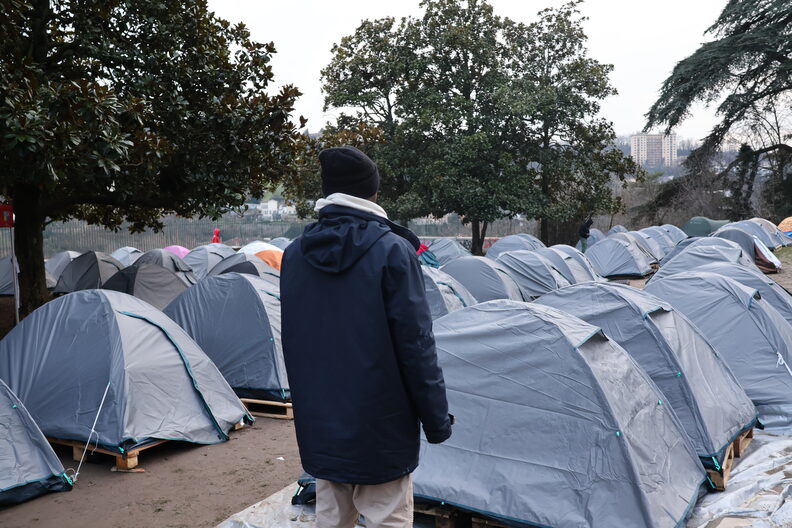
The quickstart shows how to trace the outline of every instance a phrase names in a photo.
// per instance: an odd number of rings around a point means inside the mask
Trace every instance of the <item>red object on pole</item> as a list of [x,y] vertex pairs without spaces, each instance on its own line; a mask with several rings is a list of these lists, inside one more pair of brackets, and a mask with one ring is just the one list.
[[14,226],[13,206],[9,204],[0,204],[0,228],[13,228]]

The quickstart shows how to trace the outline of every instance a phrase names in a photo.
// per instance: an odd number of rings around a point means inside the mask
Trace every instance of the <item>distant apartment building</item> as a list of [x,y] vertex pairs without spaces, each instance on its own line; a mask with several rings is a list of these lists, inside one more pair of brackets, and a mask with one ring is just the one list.
[[676,134],[637,134],[630,137],[631,151],[631,156],[640,166],[653,168],[662,167],[672,167],[676,166],[678,162],[677,151],[677,139]]

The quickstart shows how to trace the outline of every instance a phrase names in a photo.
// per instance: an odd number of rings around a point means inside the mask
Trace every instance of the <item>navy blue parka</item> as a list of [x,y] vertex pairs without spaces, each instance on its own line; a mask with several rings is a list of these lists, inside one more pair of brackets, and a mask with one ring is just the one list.
[[429,442],[440,443],[452,434],[442,370],[437,363],[430,311],[426,302],[423,278],[415,253],[419,240],[408,230],[374,214],[332,204],[321,209],[319,221],[308,226],[301,238],[286,249],[281,268],[281,295],[283,348],[293,403],[298,444],[304,469],[315,477],[336,482],[356,484],[377,484],[392,481],[413,471],[418,465],[420,423]]

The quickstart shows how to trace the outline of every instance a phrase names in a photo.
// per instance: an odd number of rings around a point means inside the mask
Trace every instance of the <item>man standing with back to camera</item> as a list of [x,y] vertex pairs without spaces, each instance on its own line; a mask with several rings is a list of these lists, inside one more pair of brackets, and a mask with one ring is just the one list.
[[422,274],[415,252],[419,246],[418,238],[408,230],[389,221],[386,213],[376,202],[380,179],[376,164],[354,146],[324,149],[319,155],[323,196],[315,205],[320,219],[306,228],[302,237],[287,247],[282,262],[281,287],[283,348],[294,408],[296,434],[304,470],[316,477],[317,528],[353,528],[360,513],[365,517],[367,528],[407,528],[413,525],[412,473],[418,465],[421,422],[428,442],[441,443],[452,435],[443,375],[437,359]]

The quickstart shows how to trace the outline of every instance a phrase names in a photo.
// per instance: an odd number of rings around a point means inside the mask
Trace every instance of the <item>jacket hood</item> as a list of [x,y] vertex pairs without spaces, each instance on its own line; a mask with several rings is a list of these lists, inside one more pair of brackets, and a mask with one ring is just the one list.
[[377,241],[391,231],[406,239],[417,249],[420,243],[415,235],[405,228],[376,215],[347,207],[331,205],[322,208],[319,221],[308,226],[300,239],[300,246],[304,257],[309,264],[322,271],[330,273],[342,273],[351,267],[368,252]]

